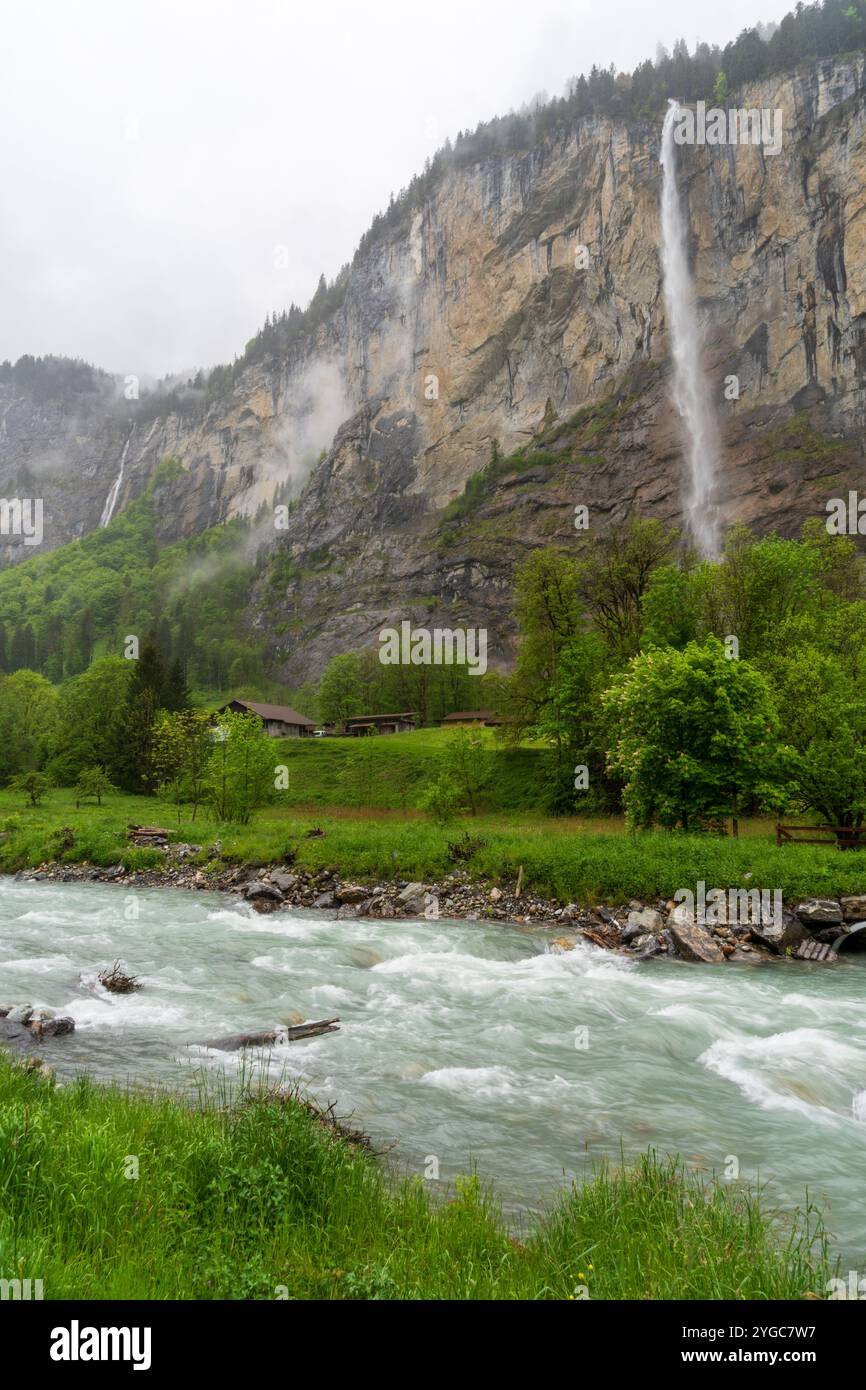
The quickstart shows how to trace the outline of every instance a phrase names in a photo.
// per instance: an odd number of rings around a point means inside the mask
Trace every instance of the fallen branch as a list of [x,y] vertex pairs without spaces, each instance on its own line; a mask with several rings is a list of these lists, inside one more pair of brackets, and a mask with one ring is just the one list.
[[205,1042],[206,1047],[221,1050],[237,1050],[247,1047],[260,1047],[273,1045],[284,1040],[291,1042],[326,1033],[338,1031],[339,1018],[334,1018],[284,1027],[268,1031],[240,1033]]
[[582,928],[579,934],[588,939],[598,946],[605,949],[609,949],[609,943],[598,933],[586,928]]

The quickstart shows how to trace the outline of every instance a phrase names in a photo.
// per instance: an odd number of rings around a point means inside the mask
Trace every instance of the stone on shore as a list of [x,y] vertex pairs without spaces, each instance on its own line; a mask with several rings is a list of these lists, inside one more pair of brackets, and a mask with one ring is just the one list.
[[627,924],[623,931],[623,939],[627,941],[646,933],[656,933],[663,930],[664,922],[661,913],[654,909],[645,908],[637,911],[633,910],[628,913]]
[[671,928],[676,925],[685,927],[694,925],[694,911],[686,902],[675,904],[668,917],[667,926]]
[[668,927],[676,955],[682,960],[704,963],[723,963],[725,957],[718,943],[707,931],[692,924],[675,921],[675,911],[669,919]]
[[357,884],[345,883],[335,890],[334,896],[339,903],[344,904],[354,904],[366,901],[370,895],[369,889]]
[[784,912],[781,925],[769,920],[750,922],[748,929],[749,938],[759,946],[763,946],[774,954],[784,954],[789,948],[794,949],[809,933],[806,927],[795,914]]
[[299,875],[279,870],[271,872],[269,876],[271,883],[284,893],[292,891],[301,881]]
[[341,904],[337,912],[337,920],[355,920],[365,915],[368,904],[365,900],[364,902],[346,902]]
[[820,899],[815,898],[798,903],[795,909],[795,914],[804,925],[818,927],[841,924],[843,917],[842,908],[839,901]]
[[253,880],[244,887],[244,896],[248,901],[257,898],[264,898],[279,903],[283,903],[283,895],[279,888],[270,883],[259,880]]
[[425,905],[426,889],[423,883],[414,882],[406,885],[397,896],[396,902],[407,915],[419,916],[423,915]]

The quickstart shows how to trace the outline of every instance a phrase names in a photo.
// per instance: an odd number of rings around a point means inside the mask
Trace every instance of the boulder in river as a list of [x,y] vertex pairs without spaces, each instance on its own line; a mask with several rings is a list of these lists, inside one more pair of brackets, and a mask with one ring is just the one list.
[[646,959],[658,954],[664,949],[658,935],[653,932],[646,932],[633,937],[630,941],[630,948],[636,959]]
[[367,902],[347,903],[341,904],[337,912],[337,920],[354,920],[363,916],[368,903]]
[[34,1037],[43,1039],[68,1034],[74,1031],[75,1027],[74,1020],[69,1016],[54,1016],[50,1018],[36,1020],[30,1026],[30,1031]]
[[7,1018],[0,1018],[0,1044],[6,1045],[14,1052],[25,1052],[34,1046],[34,1039],[29,1029],[23,1024],[11,1022]]
[[33,1006],[29,1004],[23,1004],[14,1006],[7,1011],[6,1018],[9,1023],[27,1025],[33,1014]]

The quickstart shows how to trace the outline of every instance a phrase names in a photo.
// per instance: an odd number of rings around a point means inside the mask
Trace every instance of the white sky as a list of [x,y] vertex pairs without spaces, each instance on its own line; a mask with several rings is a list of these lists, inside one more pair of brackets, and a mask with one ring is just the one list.
[[[793,0],[729,0],[723,5],[697,0],[430,0],[320,0],[309,5],[275,0],[4,0],[0,116],[0,358],[52,352],[84,357],[112,371],[163,374],[232,359],[273,308],[308,302],[322,269],[330,279],[351,255],[362,231],[446,137],[529,100],[541,90],[560,96],[568,78],[597,64],[627,70],[678,38],[724,43],[760,20],[779,20]],[[288,269],[277,269],[277,247],[287,247]]]

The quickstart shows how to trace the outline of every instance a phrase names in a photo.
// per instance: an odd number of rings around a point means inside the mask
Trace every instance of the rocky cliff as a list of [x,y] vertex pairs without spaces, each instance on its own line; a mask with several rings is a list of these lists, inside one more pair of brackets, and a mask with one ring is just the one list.
[[[575,544],[574,505],[588,505],[592,525],[603,531],[635,510],[673,524],[681,521],[682,455],[678,421],[669,403],[669,353],[659,255],[659,128],[592,118],[523,154],[503,154],[449,174],[424,203],[376,241],[352,269],[343,304],[287,362],[248,367],[221,401],[145,421],[119,398],[39,403],[0,387],[0,495],[12,495],[38,476],[46,500],[45,546],[55,546],[98,525],[115,484],[115,511],[141,492],[161,458],[170,453],[184,465],[161,523],[166,538],[188,534],[237,514],[254,515],[290,477],[297,497],[284,531],[264,522],[278,559],[250,620],[269,635],[274,666],[290,683],[318,672],[331,653],[372,643],[381,627],[401,621],[487,626],[492,660],[506,663],[512,654],[509,598],[513,565],[538,543]],[[691,231],[691,256],[723,446],[720,500],[723,517],[790,534],[842,490],[866,486],[863,446],[866,368],[866,58],[809,65],[738,94],[737,105],[782,110],[783,146],[776,156],[749,145],[681,146],[680,171]],[[517,450],[514,466],[487,467],[468,507],[454,504],[473,474]]]

